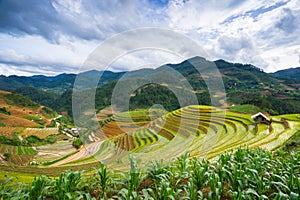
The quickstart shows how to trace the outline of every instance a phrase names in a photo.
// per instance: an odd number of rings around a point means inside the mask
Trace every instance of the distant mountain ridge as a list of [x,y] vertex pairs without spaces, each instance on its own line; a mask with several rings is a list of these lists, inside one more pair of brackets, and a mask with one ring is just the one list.
[[288,78],[300,80],[300,67],[295,67],[297,68],[291,68],[277,71],[273,73],[269,73],[272,75],[280,78]]
[[[198,72],[194,70],[190,70],[186,68],[193,68],[192,63],[204,66],[204,65],[215,64],[218,68],[221,73],[225,72],[228,77],[234,73],[237,74],[237,76],[248,76],[249,81],[255,82],[262,81],[270,80],[274,77],[281,78],[289,78],[296,79],[300,80],[300,68],[294,68],[283,70],[278,71],[274,73],[269,74],[273,76],[267,76],[261,69],[256,67],[252,65],[247,64],[231,63],[224,60],[208,61],[204,58],[197,56],[176,64],[167,64],[157,68],[158,69],[141,69],[133,71],[128,72],[122,72],[102,71],[92,70],[84,72],[79,74],[82,79],[87,82],[92,78],[98,77],[102,76],[97,86],[101,86],[112,81],[118,80],[126,73],[126,78],[142,78],[153,74],[154,75],[163,71],[168,67],[174,68],[178,71],[183,74],[187,72],[192,73]],[[54,93],[61,94],[68,89],[73,88],[73,86],[77,76],[77,74],[70,74],[65,73],[54,76],[37,75],[31,76],[20,76],[14,75],[8,76],[0,75],[0,90],[11,91],[24,87],[34,87],[45,91]],[[261,72],[263,73],[256,73],[256,75],[263,76],[263,80],[258,80],[261,78],[254,77],[253,74],[249,74],[249,71],[253,71],[254,68],[257,72]],[[228,74],[229,70],[231,72]],[[241,74],[238,75],[237,72]]]
[[[258,106],[273,113],[300,113],[300,105],[297,103],[300,99],[300,80],[278,78],[271,74],[266,73],[261,69],[250,64],[231,63],[224,60],[209,61],[201,57],[194,57],[177,64],[166,64],[154,69],[142,69],[126,72],[117,72],[105,71],[104,73],[94,70],[80,73],[80,80],[87,85],[79,89],[81,91],[96,87],[89,82],[102,74],[98,86],[95,99],[96,108],[98,110],[110,105],[112,92],[115,90],[116,85],[122,88],[117,99],[119,104],[125,105],[124,95],[128,95],[128,87],[132,96],[130,102],[132,106],[131,109],[144,108],[154,104],[162,104],[169,110],[173,110],[178,108],[174,94],[172,91],[176,90],[187,99],[191,96],[197,96],[199,104],[210,105],[212,104],[207,85],[206,79],[210,77],[220,79],[220,77],[225,90],[215,96],[227,96],[227,103],[232,104],[250,104]],[[52,107],[58,112],[67,111],[72,114],[72,89],[77,76],[76,74],[62,74],[54,77],[38,76],[28,77],[8,76],[10,77],[0,76],[0,89],[17,92],[26,96],[40,103]],[[52,94],[54,95],[49,101],[44,100]],[[221,98],[215,100],[223,105]],[[39,92],[29,88],[33,87],[39,90]],[[148,83],[156,83],[151,85],[142,86]],[[212,70],[217,67],[219,72]],[[184,87],[187,82],[189,87]],[[204,74],[199,73],[201,70]],[[207,76],[203,75],[208,72]]]
[[[46,91],[60,94],[66,90],[72,88],[75,80],[78,74],[70,74],[65,73],[55,76],[46,76],[42,75],[26,76],[20,76],[14,75],[8,76],[0,75],[0,90],[11,91],[24,87],[33,87],[45,90]],[[103,72],[95,70],[84,72],[80,74],[82,78],[83,76],[88,81],[92,77],[99,76],[102,74],[104,82],[99,82],[99,86],[111,81],[118,79],[122,73],[116,73],[109,71],[105,71]]]

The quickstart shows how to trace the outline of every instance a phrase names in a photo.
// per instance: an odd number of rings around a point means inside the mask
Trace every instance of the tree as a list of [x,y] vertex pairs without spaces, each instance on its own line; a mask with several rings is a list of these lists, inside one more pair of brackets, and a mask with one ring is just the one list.
[[73,141],[72,145],[77,149],[79,149],[83,143],[81,138],[77,138],[77,139]]
[[5,160],[8,161],[11,156],[11,153],[8,152],[3,154]]

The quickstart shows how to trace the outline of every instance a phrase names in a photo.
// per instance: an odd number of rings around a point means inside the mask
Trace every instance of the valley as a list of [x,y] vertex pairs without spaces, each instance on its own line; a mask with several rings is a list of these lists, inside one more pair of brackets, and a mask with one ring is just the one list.
[[[192,66],[188,60],[178,64],[168,64],[152,70],[148,69],[130,72],[106,72],[95,89],[95,109],[91,109],[88,97],[92,88],[71,91],[72,75],[63,75],[56,77],[18,77],[25,80],[24,85],[9,91],[0,90],[0,180],[4,183],[8,175],[15,177],[22,182],[31,183],[46,176],[55,178],[81,172],[84,178],[104,168],[109,172],[123,173],[137,168],[142,173],[153,173],[148,171],[149,166],[163,161],[166,165],[183,161],[187,163],[203,160],[213,165],[230,155],[235,156],[242,152],[246,156],[268,152],[273,155],[295,153],[299,156],[300,107],[298,103],[300,96],[298,80],[274,77],[251,65],[231,63],[221,60],[212,62],[200,57],[190,58],[200,65]],[[211,94],[206,81],[210,78],[221,78],[224,84],[224,91],[218,90]],[[213,63],[217,65],[221,74],[216,74],[207,69],[206,76],[199,76],[197,69]],[[130,94],[128,109],[124,109],[123,103],[128,89]],[[114,96],[119,104],[112,105],[114,90],[118,87],[121,92]],[[98,71],[82,73],[87,80]],[[30,78],[41,82],[41,88],[31,84]],[[15,77],[5,77],[7,87],[16,78]],[[201,188],[206,197],[213,189],[211,184],[208,190]],[[73,106],[74,99],[80,102],[78,112]],[[183,75],[180,80],[170,67]],[[197,104],[190,104],[192,98],[198,100]],[[191,85],[190,89],[185,87],[185,80]],[[183,103],[178,100],[182,97],[187,100]],[[149,83],[139,87],[138,85],[145,82]],[[80,116],[76,123],[75,116]],[[297,191],[289,186],[291,191]],[[68,81],[63,81],[66,76]],[[222,190],[227,187],[222,185]],[[165,165],[158,168],[163,169]]]
[[[251,117],[252,114],[247,114],[209,106],[188,106],[163,115],[155,119],[144,110],[119,113],[102,120],[102,129],[97,133],[95,130],[91,135],[91,140],[85,142],[81,148],[76,150],[69,141],[59,140],[52,144],[30,147],[15,147],[7,145],[3,145],[1,152],[8,152],[14,155],[26,155],[33,156],[31,163],[34,163],[33,172],[36,167],[40,169],[45,169],[45,173],[56,171],[59,173],[61,167],[67,168],[68,167],[72,168],[97,165],[99,160],[107,164],[112,169],[126,169],[129,163],[129,155],[134,155],[139,161],[140,165],[147,165],[153,158],[167,160],[176,157],[181,156],[187,152],[193,157],[210,159],[215,159],[222,153],[229,151],[233,151],[241,147],[256,148],[260,148],[271,151],[279,148],[290,138],[300,130],[300,115],[296,114],[269,116],[272,121],[270,125],[257,123]],[[25,169],[16,167],[15,171],[20,172]],[[38,137],[43,139],[43,135],[39,134]],[[44,134],[47,130],[41,129]],[[150,117],[154,120],[150,122]],[[30,167],[29,162],[26,167]]]

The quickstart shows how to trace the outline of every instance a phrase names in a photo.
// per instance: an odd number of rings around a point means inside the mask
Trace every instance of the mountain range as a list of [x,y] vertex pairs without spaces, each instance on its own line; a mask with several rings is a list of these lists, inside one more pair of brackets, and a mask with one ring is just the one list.
[[[57,76],[51,77],[41,75],[28,77],[10,76],[0,76],[0,89],[8,91],[12,91],[22,94],[43,105],[53,108],[58,112],[67,111],[72,114],[72,89],[75,81],[79,76],[82,83],[88,83],[81,90],[88,90],[96,86],[88,84],[96,77],[102,75],[100,80],[97,85],[96,96],[96,107],[98,110],[110,105],[113,91],[119,88],[120,92],[117,103],[122,104],[126,100],[122,97],[130,95],[130,108],[134,109],[142,107],[148,107],[154,104],[161,104],[168,110],[174,110],[181,106],[177,100],[174,91],[181,94],[188,99],[184,103],[189,104],[189,98],[196,95],[199,104],[210,105],[213,103],[227,106],[231,104],[253,104],[270,113],[289,113],[300,112],[300,107],[295,103],[299,101],[300,95],[300,80],[287,78],[282,74],[289,74],[281,72],[269,74],[264,72],[261,69],[249,64],[231,63],[223,60],[209,61],[201,57],[194,57],[177,64],[167,64],[154,69],[143,69],[127,72],[96,71],[96,70],[84,72],[80,74],[61,74]],[[211,102],[208,85],[208,77],[214,77],[216,81],[221,78],[225,94],[217,93],[221,97],[215,102]],[[227,104],[220,101],[227,96]],[[219,74],[215,69],[213,66],[217,67]]]
[[278,72],[271,73],[271,75],[281,78],[294,79],[300,80],[300,67],[295,67],[297,68],[292,68],[276,71]]

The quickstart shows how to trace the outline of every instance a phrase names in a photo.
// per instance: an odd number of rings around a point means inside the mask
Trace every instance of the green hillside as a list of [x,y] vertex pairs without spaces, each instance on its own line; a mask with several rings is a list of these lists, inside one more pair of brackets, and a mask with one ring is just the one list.
[[[72,88],[74,83],[77,76],[76,74],[67,74],[63,73],[65,74],[60,74],[56,76],[47,76],[39,75],[27,77],[14,75],[10,76],[6,76],[0,75],[0,90],[11,91],[16,90],[20,88],[33,87],[52,93],[61,94],[68,89]],[[87,82],[93,77],[102,75],[103,79],[99,81],[99,86],[100,86],[111,81],[119,79],[124,72],[119,73],[115,73],[108,71],[101,72],[95,70],[91,71],[84,72],[80,74],[82,80]]]
[[[94,86],[90,80],[101,76],[96,94],[96,108],[99,110],[110,105],[111,95],[117,83],[120,88],[123,85],[125,89],[120,89],[120,96],[124,95],[128,96],[126,87],[136,90],[136,85],[139,89],[131,93],[137,95],[131,98],[131,109],[151,107],[153,102],[158,103],[164,102],[164,106],[170,111],[179,108],[176,97],[172,94],[176,91],[186,97],[197,95],[198,104],[212,105],[205,80],[205,76],[201,76],[199,71],[212,77],[216,76],[213,66],[218,68],[224,85],[228,104],[249,104],[254,105],[273,114],[300,113],[300,105],[296,103],[300,100],[299,80],[279,78],[264,72],[260,69],[252,65],[248,64],[231,63],[223,60],[219,60],[212,62],[200,57],[194,57],[177,64],[167,64],[155,69],[142,69],[134,71],[117,73],[106,71],[102,74],[101,72],[93,70],[79,74],[80,79],[84,85],[78,87],[83,92]],[[9,77],[0,76],[0,89],[14,90],[18,93],[22,94],[41,104],[52,107],[58,112],[67,111],[72,116],[72,89],[76,75],[63,74],[53,77],[40,76],[26,77],[11,76]],[[155,88],[153,85],[147,86],[142,86],[146,83],[156,83]],[[120,97],[120,105],[125,97]],[[213,105],[219,104],[217,98]],[[187,89],[187,82],[192,87]],[[188,103],[183,106],[189,105]]]
[[39,104],[33,101],[27,97],[23,96],[19,94],[13,93],[0,93],[0,98],[4,100],[7,104],[12,105],[13,105],[21,107],[26,107],[35,109],[39,107]]
[[21,87],[15,90],[14,93],[17,93],[27,97],[36,102],[37,102],[42,105],[50,107],[53,107],[56,99],[57,99],[59,95],[52,93],[46,92],[40,89],[30,86],[26,87]]
[[[249,104],[254,105],[272,114],[300,113],[300,105],[296,103],[300,100],[300,92],[298,89],[300,82],[292,79],[280,79],[264,72],[260,69],[252,65],[246,64],[230,63],[223,60],[218,60],[214,62],[208,61],[200,57],[195,57],[178,64],[168,64],[155,69],[143,69],[126,73],[122,79],[118,81],[112,81],[99,87],[96,92],[96,106],[97,110],[103,109],[111,104],[111,96],[113,91],[118,89],[117,104],[122,105],[126,104],[124,97],[131,95],[130,104],[130,109],[143,108],[148,108],[154,104],[162,104],[167,110],[171,111],[180,108],[177,98],[173,91],[185,97],[185,101],[181,107],[189,105],[195,95],[198,102],[193,102],[193,104],[206,105],[212,105],[211,99],[209,93],[204,77],[200,75],[199,70],[212,77],[217,76],[210,66],[216,66],[220,72],[227,98],[227,103],[232,104]],[[72,112],[72,108],[70,104],[72,92],[67,90],[63,95],[56,100],[55,106],[56,110]],[[81,101],[83,105],[88,107],[90,103],[86,103],[85,92],[82,90],[82,97]],[[222,97],[215,99],[214,105],[223,105],[219,101]],[[103,76],[99,82],[105,83],[107,79]],[[120,111],[128,109],[119,107]],[[85,80],[85,75],[82,80]]]
[[296,67],[298,68],[292,68],[276,71],[278,72],[270,73],[270,74],[276,77],[288,79],[295,79],[300,80],[300,67]]

